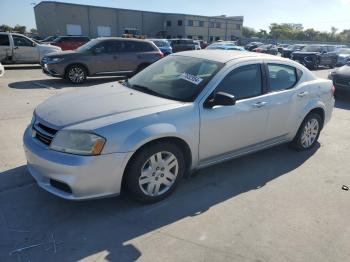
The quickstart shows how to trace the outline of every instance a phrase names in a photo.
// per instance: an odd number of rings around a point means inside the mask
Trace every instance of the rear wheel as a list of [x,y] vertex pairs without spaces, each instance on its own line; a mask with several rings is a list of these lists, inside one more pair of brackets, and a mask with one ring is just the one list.
[[127,189],[131,196],[135,199],[142,202],[149,203],[160,201],[172,193],[183,175],[185,171],[185,164],[184,155],[180,149],[175,145],[170,143],[160,142],[146,147],[137,152],[129,164],[127,169],[126,178],[126,183]]
[[301,125],[299,129],[297,134],[292,142],[292,146],[299,151],[302,151],[310,149],[316,144],[319,137],[322,126],[322,121],[320,115],[316,113],[310,113],[304,120]]
[[83,83],[86,79],[87,75],[87,71],[83,66],[79,65],[72,65],[67,69],[66,74],[66,79],[67,79],[74,84],[79,84]]

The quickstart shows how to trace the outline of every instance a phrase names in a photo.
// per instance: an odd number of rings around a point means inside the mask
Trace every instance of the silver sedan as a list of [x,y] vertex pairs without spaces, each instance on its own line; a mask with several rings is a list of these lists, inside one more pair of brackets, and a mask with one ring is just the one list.
[[198,169],[289,141],[298,150],[308,150],[316,144],[322,128],[330,119],[334,104],[334,90],[331,81],[318,79],[308,70],[298,63],[274,56],[245,52],[218,50],[202,50],[177,53],[158,61],[123,83],[107,84],[55,96],[36,107],[32,121],[24,133],[24,144],[29,170],[39,186],[56,195],[68,199],[79,200],[117,195],[123,190],[139,201],[148,202],[159,201],[173,192],[183,175]]

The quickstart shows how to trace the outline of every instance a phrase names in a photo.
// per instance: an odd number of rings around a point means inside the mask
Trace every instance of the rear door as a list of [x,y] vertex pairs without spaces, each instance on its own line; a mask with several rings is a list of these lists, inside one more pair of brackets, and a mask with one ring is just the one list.
[[123,41],[123,45],[122,48],[118,54],[118,60],[119,70],[125,72],[132,72],[136,71],[139,66],[139,65],[144,64],[144,63],[149,64],[153,62],[150,58],[151,53],[149,52],[155,51],[149,43],[141,41],[134,41],[126,40],[128,41]]
[[120,64],[119,56],[119,52],[121,49],[121,41],[115,40],[105,40],[95,46],[93,52],[89,56],[89,62],[91,74],[115,74],[119,72]]
[[300,87],[298,83],[303,73],[297,68],[281,63],[277,62],[275,63],[267,63],[265,66],[267,78],[268,89],[268,93],[266,97],[268,101],[269,115],[267,130],[268,139],[284,138],[294,129],[298,119],[300,110],[306,106],[309,94],[305,87]]
[[0,34],[0,62],[4,62],[4,61],[9,59],[12,55],[12,49],[10,43],[10,39],[8,34]]
[[35,42],[23,36],[14,34],[12,36],[14,45],[13,54],[13,60],[15,60],[17,64],[18,63],[34,63],[39,62],[39,52],[37,46]]

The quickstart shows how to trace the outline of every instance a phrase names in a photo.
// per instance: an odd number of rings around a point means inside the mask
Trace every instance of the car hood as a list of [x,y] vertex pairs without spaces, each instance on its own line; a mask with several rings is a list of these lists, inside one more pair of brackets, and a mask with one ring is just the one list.
[[61,48],[57,46],[55,46],[48,44],[38,44],[39,49],[47,51],[61,51]]
[[334,73],[338,75],[345,75],[349,77],[350,77],[350,66],[346,65],[343,66],[335,70]]
[[137,117],[143,115],[145,111],[150,112],[146,109],[154,108],[154,112],[159,112],[166,109],[177,107],[183,103],[158,97],[127,88],[118,83],[116,84],[107,84],[86,88],[85,90],[69,92],[53,96],[41,104],[35,109],[35,113],[40,122],[45,123],[54,128],[59,129],[69,126],[86,122],[109,116],[120,114],[128,114],[129,118]]
[[71,50],[67,50],[65,51],[60,51],[53,53],[48,54],[47,57],[64,57],[68,56],[77,55],[78,53],[78,52]]

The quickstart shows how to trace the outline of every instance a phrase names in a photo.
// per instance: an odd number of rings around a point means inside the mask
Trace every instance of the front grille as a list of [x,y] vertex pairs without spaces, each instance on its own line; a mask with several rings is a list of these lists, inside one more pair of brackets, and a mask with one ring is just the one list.
[[33,137],[34,137],[46,145],[50,145],[54,136],[57,132],[58,131],[40,123],[35,123],[33,126]]

